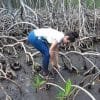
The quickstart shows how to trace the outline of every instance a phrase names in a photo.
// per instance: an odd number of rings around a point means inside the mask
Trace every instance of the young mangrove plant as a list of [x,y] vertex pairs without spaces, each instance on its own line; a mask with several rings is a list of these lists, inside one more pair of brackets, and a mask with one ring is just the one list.
[[33,83],[33,87],[36,89],[36,93],[46,82],[47,81],[42,78],[37,74],[38,75],[35,75],[34,79],[32,85]]
[[64,91],[60,90],[57,97],[58,100],[63,100],[67,99],[68,100],[69,97],[72,89],[72,83],[70,79],[68,79],[65,84],[65,85],[64,89],[63,87]]

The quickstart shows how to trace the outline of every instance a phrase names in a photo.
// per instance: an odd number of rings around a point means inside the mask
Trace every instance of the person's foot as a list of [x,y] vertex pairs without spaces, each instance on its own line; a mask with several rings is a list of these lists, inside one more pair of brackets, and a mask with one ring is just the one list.
[[42,78],[49,79],[54,79],[54,78],[53,74],[49,71],[47,72],[43,71],[42,70],[40,74],[44,77]]
[[52,68],[52,73],[54,76],[58,73],[57,72],[55,68]]

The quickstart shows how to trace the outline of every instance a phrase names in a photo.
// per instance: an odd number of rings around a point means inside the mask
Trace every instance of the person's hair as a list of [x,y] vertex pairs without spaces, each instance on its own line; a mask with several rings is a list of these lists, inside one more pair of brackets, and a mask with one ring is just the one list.
[[70,41],[71,42],[75,42],[75,39],[79,37],[79,34],[76,32],[69,32],[65,35],[70,37],[68,38]]

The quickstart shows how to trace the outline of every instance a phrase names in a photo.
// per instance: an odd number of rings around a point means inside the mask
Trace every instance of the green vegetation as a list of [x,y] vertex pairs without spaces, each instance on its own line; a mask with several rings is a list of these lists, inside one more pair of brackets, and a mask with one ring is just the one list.
[[60,100],[64,100],[65,98],[69,98],[72,88],[72,84],[70,79],[68,79],[65,84],[64,91],[59,91],[57,98]]
[[[89,8],[93,8],[94,4],[94,1],[95,1],[95,4],[96,8],[100,8],[100,0],[89,0],[84,0],[84,4]],[[70,1],[72,6],[73,5],[75,5],[73,6],[78,5],[79,0],[65,0],[65,4],[67,5]]]
[[96,8],[100,8],[100,0],[95,0],[96,6]]
[[40,89],[40,87],[46,83],[47,82],[38,75],[37,74],[34,78],[33,85],[34,88],[35,86],[36,92]]
[[[38,8],[45,7],[46,3],[46,0],[23,0],[25,4],[26,4],[32,8],[36,8],[34,7]],[[6,6],[8,9],[12,9],[15,8],[13,9],[18,8],[20,7],[20,0],[2,0],[2,1]],[[95,4],[96,8],[100,8],[100,0],[82,0],[81,1],[85,2],[83,3],[90,8],[93,8],[93,2],[95,1]],[[64,1],[66,8],[71,1],[71,5],[73,6],[77,6],[79,1],[79,0],[64,0]],[[57,1],[58,0],[53,0],[54,5],[55,7],[60,5],[57,4],[59,4],[59,0]],[[2,4],[0,0],[0,2],[0,7]],[[49,3],[51,2],[48,0],[48,4]]]
[[[64,100],[65,98],[69,98],[69,96],[71,95],[71,91],[72,91],[72,83],[71,83],[71,80],[69,79],[66,82],[64,88],[61,87],[63,89],[63,91],[61,90],[59,91],[59,93],[57,94],[57,98],[58,100]],[[35,75],[35,77],[34,77],[33,86],[36,89],[36,93],[41,87],[42,86],[46,84],[46,80],[42,79],[38,74],[37,75]],[[60,86],[59,87],[60,87]]]

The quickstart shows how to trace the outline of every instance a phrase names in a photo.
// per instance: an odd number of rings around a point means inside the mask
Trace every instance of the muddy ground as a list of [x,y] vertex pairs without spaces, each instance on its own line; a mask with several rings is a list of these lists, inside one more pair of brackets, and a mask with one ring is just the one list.
[[[15,60],[18,61],[19,61],[21,67],[20,70],[16,71],[12,70],[14,74],[13,80],[18,84],[16,85],[10,81],[5,79],[1,79],[0,82],[1,87],[0,90],[0,100],[9,100],[11,99],[7,99],[7,93],[12,99],[10,100],[56,100],[58,89],[52,86],[50,89],[51,90],[41,90],[36,93],[35,90],[35,89],[32,84],[34,76],[32,69],[32,65],[28,65],[26,62],[26,57],[23,51],[22,51],[18,54],[20,54],[20,57]],[[74,53],[70,53],[67,55],[71,60],[72,64],[78,68],[80,72],[81,73],[77,74],[72,72],[70,72],[66,69],[64,69],[60,70],[61,73],[66,80],[71,78],[72,84],[76,84],[79,85],[80,83],[85,77],[83,74],[85,72],[93,66],[87,61],[86,60],[84,64],[84,60],[83,57],[78,54]],[[90,90],[88,87],[84,87],[97,99],[95,100],[100,100],[100,80],[98,79],[94,81],[96,83],[93,85],[92,86]],[[96,66],[100,69],[100,56],[88,55],[86,55],[89,59],[93,61]],[[81,91],[76,95],[75,100],[91,100],[89,96],[88,96],[83,92]],[[65,85],[64,84],[62,80],[59,76],[58,73],[55,77],[55,79],[51,81],[61,86]],[[100,42],[98,42],[95,46],[95,51],[100,52]],[[84,85],[90,82],[92,76],[91,76],[84,81]],[[87,69],[83,69],[84,66],[87,66]],[[10,60],[8,61],[13,61],[12,59],[8,58],[6,58]],[[15,59],[14,57],[13,59]]]

